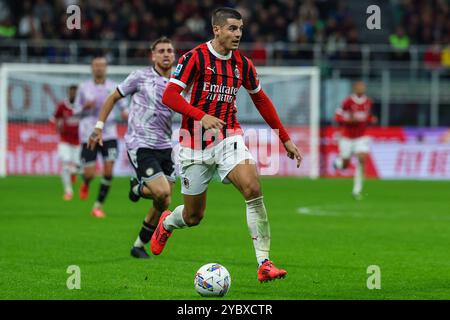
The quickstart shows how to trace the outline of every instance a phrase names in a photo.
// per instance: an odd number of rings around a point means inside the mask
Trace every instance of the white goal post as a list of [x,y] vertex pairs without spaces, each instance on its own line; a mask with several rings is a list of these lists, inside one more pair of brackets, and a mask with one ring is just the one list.
[[[65,98],[65,89],[72,84],[76,84],[90,78],[91,70],[90,65],[49,64],[22,64],[2,64],[0,68],[0,176],[4,177],[8,174],[34,174],[24,169],[8,173],[8,169],[18,159],[8,153],[17,141],[8,138],[10,125],[20,129],[22,125],[30,128],[35,123],[42,123],[51,116],[54,110],[54,102],[49,97],[49,91],[53,94],[53,99],[57,98],[61,100]],[[302,175],[315,179],[319,177],[319,154],[320,134],[319,130],[320,90],[320,72],[318,67],[265,67],[261,66],[257,69],[263,88],[274,103],[282,121],[288,127],[297,127],[307,128],[308,139],[305,157],[307,169]],[[237,100],[238,120],[243,124],[263,123],[263,121],[244,89],[239,91]],[[110,65],[108,69],[108,77],[117,82],[122,81],[129,73],[145,66],[116,66]],[[53,170],[45,171],[41,174],[54,174]],[[49,162],[54,158],[48,156]]]

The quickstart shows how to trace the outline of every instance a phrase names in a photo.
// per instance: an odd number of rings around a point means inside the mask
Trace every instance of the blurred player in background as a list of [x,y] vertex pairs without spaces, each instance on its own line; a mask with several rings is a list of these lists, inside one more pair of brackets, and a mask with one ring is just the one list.
[[[160,254],[173,230],[198,225],[203,218],[206,206],[206,197],[208,185],[216,171],[224,183],[232,183],[242,194],[246,202],[248,227],[253,241],[258,264],[258,280],[262,282],[284,277],[288,272],[278,268],[269,260],[270,240],[270,229],[255,162],[244,143],[240,126],[235,115],[237,111],[235,101],[238,90],[242,85],[246,88],[258,110],[272,129],[277,130],[289,157],[297,160],[297,166],[300,166],[301,157],[297,148],[292,142],[283,126],[271,101],[262,90],[252,61],[244,56],[237,50],[242,36],[243,24],[242,17],[238,11],[230,8],[219,8],[214,11],[212,18],[214,39],[200,45],[181,57],[163,97],[163,103],[174,110],[183,114],[180,155],[182,190],[184,197],[184,204],[175,208],[173,212],[165,211],[151,239],[151,249],[154,254]],[[209,140],[204,138],[209,134],[213,137]]]
[[77,85],[71,85],[68,89],[68,99],[60,102],[50,120],[55,126],[60,138],[58,146],[58,156],[61,162],[62,168],[61,174],[64,190],[63,200],[70,201],[73,197],[73,190],[72,183],[75,182],[79,167],[80,161],[80,146],[78,130],[79,120],[74,114],[73,104],[75,100],[77,89]]
[[90,137],[89,145],[92,149],[98,144],[102,145],[103,135],[101,127],[108,117],[115,103],[127,95],[132,95],[128,120],[128,128],[125,138],[129,159],[136,173],[137,178],[131,179],[129,196],[130,200],[136,202],[140,197],[153,199],[153,206],[145,218],[139,234],[131,250],[131,255],[137,258],[150,258],[143,246],[149,243],[162,212],[167,209],[170,203],[172,190],[175,179],[174,164],[172,160],[172,117],[174,112],[162,104],[162,95],[168,83],[175,58],[173,46],[170,39],[163,37],[154,42],[151,47],[151,58],[153,66],[138,70],[130,74],[107,99],[98,118],[99,122]]
[[[99,218],[106,217],[102,207],[108,193],[113,176],[113,171],[114,163],[118,155],[118,136],[116,122],[114,118],[112,117],[102,125],[103,133],[103,143],[92,150],[88,148],[89,135],[95,127],[100,110],[110,93],[116,90],[116,84],[106,78],[107,63],[105,57],[95,57],[92,62],[92,71],[93,79],[80,84],[75,102],[76,113],[80,115],[79,134],[82,145],[81,156],[81,163],[83,167],[83,182],[80,188],[80,199],[84,200],[88,198],[89,186],[96,173],[96,167],[97,153],[101,152],[103,160],[103,174],[98,195],[91,212],[94,217]],[[122,100],[118,102],[121,112],[122,119],[127,119],[126,100]]]
[[335,119],[342,128],[342,136],[339,141],[339,154],[334,163],[334,167],[339,170],[346,169],[349,165],[352,154],[357,156],[357,162],[354,175],[354,184],[352,193],[355,199],[362,199],[362,193],[365,164],[367,158],[370,150],[370,139],[366,134],[366,130],[367,126],[377,122],[377,118],[372,113],[372,100],[365,95],[366,87],[364,81],[356,81],[353,85],[353,94],[344,99],[340,108],[338,108],[335,114]]

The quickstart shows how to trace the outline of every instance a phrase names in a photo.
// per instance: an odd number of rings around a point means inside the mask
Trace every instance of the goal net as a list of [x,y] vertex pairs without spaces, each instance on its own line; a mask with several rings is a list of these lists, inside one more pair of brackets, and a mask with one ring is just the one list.
[[[71,85],[80,83],[91,78],[91,70],[89,65],[23,64],[3,64],[0,73],[0,176],[11,175],[54,175],[59,173],[60,167],[57,155],[58,137],[54,127],[49,121],[58,103],[67,98],[67,89]],[[254,106],[249,96],[243,88],[239,91],[236,102],[238,112],[237,118],[244,129],[244,136],[250,151],[257,161],[261,175],[306,176],[316,179],[319,175],[319,70],[314,67],[258,67],[257,71],[263,88],[274,104],[294,143],[298,145],[304,157],[301,167],[297,169],[294,161],[287,158],[284,149],[274,132],[270,130]],[[119,126],[119,159],[115,166],[115,175],[129,175],[133,169],[129,165],[123,138],[127,124],[123,122]],[[128,74],[143,66],[108,66],[108,79],[118,83],[125,79]],[[177,115],[174,122],[174,147],[177,151],[177,134],[181,117]],[[118,113],[113,115],[119,119]]]

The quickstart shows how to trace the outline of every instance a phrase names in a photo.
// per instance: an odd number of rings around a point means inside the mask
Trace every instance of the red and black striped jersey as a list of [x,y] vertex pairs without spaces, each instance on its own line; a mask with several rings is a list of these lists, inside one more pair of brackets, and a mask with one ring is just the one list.
[[[243,55],[237,50],[232,51],[226,56],[221,55],[214,50],[210,41],[198,46],[182,56],[179,61],[170,81],[180,86],[184,89],[182,94],[189,104],[196,108],[203,110],[207,114],[217,117],[225,122],[224,131],[230,132],[240,130],[240,125],[236,117],[237,110],[235,102],[237,93],[242,85],[252,94],[256,93],[262,89],[254,66],[251,60]],[[191,133],[194,129],[194,119],[184,116],[183,117],[181,128],[187,130]]]
[[374,119],[372,112],[372,106],[373,104],[372,99],[364,95],[360,97],[353,94],[345,98],[342,103],[341,107],[336,110],[335,115],[335,120],[342,125],[343,128],[342,135],[347,138],[354,139],[364,136],[368,125],[372,123]]

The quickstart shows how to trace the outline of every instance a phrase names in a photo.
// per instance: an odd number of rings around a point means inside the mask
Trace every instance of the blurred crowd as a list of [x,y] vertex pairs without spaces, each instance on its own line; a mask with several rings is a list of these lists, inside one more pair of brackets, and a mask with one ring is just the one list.
[[[261,1],[241,0],[120,0],[109,1],[89,0],[33,0],[16,1],[0,0],[0,37],[4,37],[35,40],[43,39],[151,41],[164,34],[177,41],[198,42],[211,38],[210,14],[217,6],[229,6],[238,9],[243,15],[246,27],[243,42],[253,43],[252,54],[256,60],[265,60],[267,53],[263,46],[268,43],[288,42],[297,45],[316,43],[326,44],[331,55],[338,54],[340,48],[349,43],[359,43],[358,34],[346,1],[320,0],[265,0]],[[66,28],[67,7],[74,4],[79,5],[82,13],[82,29],[77,31]]]
[[391,35],[389,39],[390,44],[393,49],[392,60],[410,60],[409,46],[413,44],[427,45],[428,46],[423,55],[423,61],[426,67],[433,69],[444,67],[450,67],[450,0],[391,0],[394,10],[394,18],[396,25],[396,30]]
[[[344,38],[350,38],[355,28],[352,18],[345,1],[322,0],[265,0],[261,1],[241,0],[118,0],[109,1],[89,0],[32,0],[16,1],[0,0],[0,22],[2,26],[10,26],[16,30],[11,36],[18,38],[29,38],[95,40],[103,39],[116,40],[151,40],[163,34],[184,41],[202,41],[210,36],[210,15],[213,9],[219,6],[228,6],[235,7],[243,14],[248,30],[245,34],[245,40],[251,42],[259,40],[268,42],[279,41],[302,42],[323,42],[326,37],[338,34]],[[66,8],[72,4],[79,5],[82,13],[82,29],[77,33],[66,28]]]
[[[246,53],[252,56],[257,64],[264,64],[268,57],[268,43],[274,48],[270,53],[274,59],[299,59],[309,60],[314,56],[310,44],[321,44],[328,59],[360,60],[360,51],[345,50],[350,47],[364,42],[359,33],[350,6],[352,0],[150,0],[26,0],[20,1],[0,0],[0,38],[29,39],[31,43],[52,39],[110,41],[120,40],[149,42],[163,35],[169,36],[176,42],[191,42],[198,43],[211,38],[210,14],[217,6],[228,6],[236,8],[242,13],[246,29],[243,38],[243,43],[253,43]],[[393,49],[392,60],[409,60],[409,48],[411,44],[421,44],[430,45],[429,51],[425,58],[435,63],[442,58],[443,45],[450,43],[450,25],[449,0],[388,0],[389,4],[393,11],[393,22],[397,26],[386,41]],[[69,30],[66,25],[68,15],[66,11],[69,5],[78,5],[81,9],[81,30]],[[138,57],[147,55],[147,47],[130,49],[129,55]],[[80,55],[90,55],[88,50],[79,52]]]
[[395,3],[395,19],[399,26],[401,25],[404,32],[413,44],[430,44],[437,42],[446,43],[450,41],[450,5],[448,0],[398,0],[393,2]]

